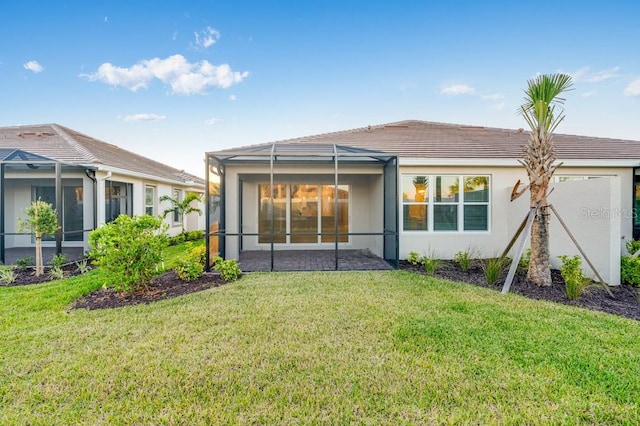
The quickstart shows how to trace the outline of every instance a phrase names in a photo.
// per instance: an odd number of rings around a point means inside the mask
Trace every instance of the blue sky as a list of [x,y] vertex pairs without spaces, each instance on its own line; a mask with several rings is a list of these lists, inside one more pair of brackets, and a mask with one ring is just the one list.
[[588,1],[327,1],[268,2],[166,1],[77,1],[53,2],[23,0],[4,3],[0,17],[0,125],[57,123],[201,176],[204,151],[409,119],[511,128],[525,127],[524,120],[516,114],[527,80],[539,73],[567,72],[574,77],[575,89],[567,95],[566,118],[558,132],[640,140],[640,3],[633,1],[592,2]]

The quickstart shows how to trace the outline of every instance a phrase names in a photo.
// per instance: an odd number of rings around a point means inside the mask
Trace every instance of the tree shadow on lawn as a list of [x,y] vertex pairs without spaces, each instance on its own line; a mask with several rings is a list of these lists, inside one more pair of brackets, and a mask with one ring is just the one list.
[[[633,319],[640,320],[640,305],[638,288],[625,284],[609,287],[614,296],[612,299],[605,289],[598,285],[588,286],[578,300],[569,300],[566,295],[564,281],[559,270],[552,270],[552,285],[548,287],[541,287],[532,282],[522,275],[517,273],[511,286],[510,291],[532,299],[549,301],[591,309]],[[467,271],[463,271],[454,261],[442,261],[434,275],[438,278],[462,282],[493,289],[500,292],[506,277],[506,270],[501,276],[497,286],[488,285],[483,270],[479,265],[475,265]],[[413,265],[406,261],[400,261],[400,268],[406,270],[425,275],[424,267],[420,265]]]

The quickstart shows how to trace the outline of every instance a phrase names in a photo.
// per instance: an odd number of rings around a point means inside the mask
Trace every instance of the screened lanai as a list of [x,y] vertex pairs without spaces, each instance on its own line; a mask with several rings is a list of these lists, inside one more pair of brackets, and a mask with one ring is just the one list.
[[207,224],[207,265],[211,267],[215,256],[240,260],[242,270],[311,270],[378,269],[398,266],[398,161],[396,155],[335,144],[275,143],[206,153],[207,174],[206,218]]
[[60,229],[54,236],[44,237],[43,253],[45,262],[54,255],[64,253],[70,261],[84,254],[84,234],[93,228],[93,223],[84,216],[95,209],[84,210],[84,198],[86,190],[84,182],[89,173],[85,168],[66,164],[33,153],[18,149],[0,149],[0,264],[13,264],[16,260],[34,256],[34,241],[30,233],[18,231],[18,218],[26,218],[24,211],[34,200],[41,199],[53,205],[57,212]]

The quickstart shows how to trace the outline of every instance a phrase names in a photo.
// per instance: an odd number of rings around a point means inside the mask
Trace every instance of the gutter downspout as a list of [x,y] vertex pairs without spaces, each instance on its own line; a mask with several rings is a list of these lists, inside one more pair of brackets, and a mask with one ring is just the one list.
[[97,180],[95,176],[95,171],[89,169],[85,169],[85,173],[88,178],[92,180],[93,190],[93,225],[92,227],[94,231],[97,227],[97,213],[98,203],[97,184]]

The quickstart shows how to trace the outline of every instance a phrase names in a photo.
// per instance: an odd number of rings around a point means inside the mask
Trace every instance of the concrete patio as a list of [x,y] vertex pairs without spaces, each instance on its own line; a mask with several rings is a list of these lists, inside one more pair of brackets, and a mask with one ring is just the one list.
[[[274,271],[326,271],[335,270],[335,250],[275,250],[274,255]],[[383,259],[366,250],[338,250],[338,270],[390,270],[394,268]],[[246,272],[271,271],[271,258],[270,251],[242,251],[239,257],[240,268]]]

